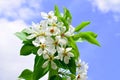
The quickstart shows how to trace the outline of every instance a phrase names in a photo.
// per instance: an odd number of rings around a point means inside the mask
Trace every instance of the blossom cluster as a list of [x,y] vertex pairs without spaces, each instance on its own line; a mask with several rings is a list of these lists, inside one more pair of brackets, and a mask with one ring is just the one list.
[[[33,23],[31,27],[24,30],[28,35],[29,33],[29,36],[27,36],[28,41],[29,40],[33,39],[32,43],[35,47],[39,47],[38,51],[37,49],[37,53],[40,57],[42,55],[45,60],[46,60],[42,66],[42,68],[46,68],[50,62],[50,64],[52,69],[56,70],[58,68],[55,62],[53,61],[56,59],[62,61],[66,64],[69,64],[69,60],[73,57],[74,57],[74,53],[72,51],[72,47],[70,47],[68,41],[68,37],[73,36],[74,34],[74,32],[75,28],[71,25],[69,25],[69,29],[70,30],[66,31],[66,27],[65,27],[63,22],[59,21],[57,18],[57,16],[55,16],[53,11],[48,12],[50,13],[41,12],[41,17],[44,19],[38,24]],[[76,80],[86,80],[87,76],[87,71],[88,67],[86,63],[79,61],[81,60],[76,60],[76,65],[75,65],[77,68],[77,75]],[[68,80],[71,80],[70,76],[69,78],[68,76]]]
[[[73,28],[71,24],[70,27],[68,31],[66,32],[65,33],[66,28],[63,24],[62,22],[58,22],[57,17],[55,16],[53,11],[50,11],[48,14],[43,12],[42,11],[41,15],[44,20],[41,21],[40,24],[37,24],[33,23],[32,27],[25,30],[29,35],[27,38],[27,39],[31,39],[35,38],[36,39],[32,41],[32,42],[35,47],[39,47],[38,52],[37,50],[37,54],[40,56],[43,55],[43,58],[48,60],[43,64],[43,68],[45,68],[48,64],[50,61],[52,69],[57,69],[57,65],[55,64],[53,60],[56,59],[60,59],[62,62],[64,59],[65,64],[68,64],[69,63],[69,59],[72,57],[74,57],[74,54],[71,52],[69,52],[73,49],[71,47],[67,47],[68,41],[67,37],[71,36],[72,35],[73,35],[74,30],[74,26]],[[57,53],[59,54],[56,56],[54,56],[56,52]]]
[[86,62],[79,60],[76,62],[77,70],[77,75],[76,79],[79,80],[86,80],[87,78],[87,76],[88,64],[84,63]]

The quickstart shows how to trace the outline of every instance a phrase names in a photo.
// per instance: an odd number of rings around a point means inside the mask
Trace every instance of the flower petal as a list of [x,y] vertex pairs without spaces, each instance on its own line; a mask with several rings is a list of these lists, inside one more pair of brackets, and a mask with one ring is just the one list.
[[46,61],[45,62],[42,66],[42,68],[46,68],[48,65],[49,60],[48,62],[48,60]]
[[34,34],[30,34],[32,35],[27,36],[27,39],[32,39],[37,36]]
[[48,47],[47,46],[47,51],[51,54],[55,54],[56,50],[54,45],[53,47],[52,45]]
[[66,52],[68,52],[72,50],[72,48],[66,48]]
[[37,37],[39,38],[39,42],[44,43],[45,43],[45,38],[46,37],[42,36]]
[[54,12],[52,11],[51,11],[47,14],[53,16],[54,16]]
[[48,54],[44,53],[43,56],[44,59],[48,59],[49,58]]
[[68,64],[69,63],[69,59],[71,59],[67,56],[65,56],[64,59],[65,64]]
[[60,55],[64,52],[64,48],[58,47],[57,48],[58,54],[60,54]]
[[48,19],[48,17],[47,13],[43,12],[41,12],[41,17],[45,19]]
[[69,29],[65,34],[66,36],[70,36],[74,34],[74,32],[75,28],[71,25],[70,25]]
[[40,44],[39,38],[36,38],[33,42],[32,40],[32,44],[37,47],[41,45]]
[[41,56],[43,52],[41,48],[39,48],[37,52],[38,55]]
[[60,38],[58,42],[62,47],[67,44],[67,42],[68,42],[66,38],[61,38],[61,40]]
[[52,69],[56,70],[57,68],[56,62],[55,64],[52,60],[51,62],[51,65]]
[[46,37],[46,42],[44,42],[48,45],[52,45],[54,42],[54,40],[50,37]]
[[70,52],[68,52],[68,56],[70,57],[74,57],[74,54]]

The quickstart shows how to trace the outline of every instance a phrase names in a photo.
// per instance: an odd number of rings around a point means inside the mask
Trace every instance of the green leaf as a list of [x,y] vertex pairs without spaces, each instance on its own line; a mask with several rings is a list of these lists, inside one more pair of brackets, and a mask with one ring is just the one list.
[[76,40],[74,39],[75,42],[81,42],[85,41],[81,38],[79,38]]
[[97,38],[97,34],[93,32],[89,31],[87,31],[87,34],[91,35],[92,37]]
[[22,32],[16,32],[15,35],[20,39],[24,41],[27,41],[26,37],[27,37],[26,33]]
[[83,22],[80,24],[75,28],[75,32],[78,32],[85,27],[91,23],[88,21],[84,22]]
[[60,20],[63,22],[65,27],[66,27],[66,31],[65,31],[66,33],[69,29],[69,25],[65,18],[61,17],[60,16]]
[[53,76],[48,80],[63,80],[59,75],[55,75]]
[[73,36],[71,37],[75,40],[79,40],[77,39],[81,38],[87,41],[92,44],[94,44],[98,46],[100,46],[99,42],[96,40],[97,34],[96,34],[92,32],[88,31],[89,32],[81,32],[77,34],[76,34]]
[[68,23],[69,24],[70,24],[72,20],[72,16],[70,12],[67,8],[64,8],[64,18]]
[[33,76],[33,80],[37,80],[44,76],[48,71],[49,70],[49,66],[45,67],[47,68],[42,68],[42,66],[45,61],[46,60],[44,60],[42,55],[40,56],[36,55],[35,60],[34,67]]
[[75,59],[78,59],[80,54],[79,55],[79,51],[75,42],[72,37],[70,37],[68,38],[69,44],[72,48],[72,51],[75,57]]
[[87,34],[95,38],[97,38],[97,34],[93,33],[95,32],[88,31],[86,32],[82,32],[78,33],[71,37],[76,41],[80,39],[80,41],[83,41],[82,36],[81,38],[82,34]]
[[20,55],[26,56],[31,54],[32,53],[37,54],[38,47],[37,49],[35,46],[28,44],[24,44],[20,51]]
[[73,80],[76,78],[76,74],[72,74],[68,75],[72,78],[70,79]]
[[60,17],[61,15],[59,9],[57,5],[56,6],[55,4],[54,9],[55,16]]
[[64,16],[60,18],[62,22],[63,22],[65,27],[66,27],[66,31],[65,31],[66,33],[69,29],[69,24],[71,24],[72,18],[70,11],[66,8],[64,8]]
[[57,65],[59,68],[68,69],[67,63],[66,65],[64,62],[65,61],[55,60],[53,61],[57,64]]
[[59,68],[68,69],[69,69],[72,74],[75,74],[76,72],[76,67],[75,60],[76,59],[72,58],[69,60],[69,64],[65,64],[64,61],[56,60],[54,61],[57,65]]
[[[58,69],[54,70],[51,68],[49,70],[49,79],[52,80],[53,80],[53,77],[58,76]],[[50,65],[50,67],[51,67],[51,66]],[[55,80],[56,80],[56,79],[55,78]]]
[[75,59],[73,58],[71,58],[69,62],[68,67],[70,71],[72,74],[76,74],[76,68]]
[[28,69],[26,69],[20,74],[19,78],[21,78],[27,80],[33,80],[33,72]]

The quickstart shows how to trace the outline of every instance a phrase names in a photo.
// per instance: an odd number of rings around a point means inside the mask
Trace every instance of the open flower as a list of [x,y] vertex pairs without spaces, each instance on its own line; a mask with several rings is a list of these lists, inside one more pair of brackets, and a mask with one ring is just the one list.
[[53,70],[57,69],[57,65],[56,64],[53,60],[55,59],[54,54],[47,54],[46,59],[48,60],[46,61],[45,62],[42,66],[42,68],[46,68],[50,62],[50,64],[52,69],[55,69]]
[[78,75],[77,76],[77,80],[86,80],[87,78],[87,76],[88,64],[87,65],[84,61],[82,62],[81,60],[77,60],[79,61],[76,61],[77,70],[76,70]]
[[58,27],[49,27],[47,32],[48,32],[49,37],[50,36],[54,36],[59,35],[60,31]]
[[74,33],[74,28],[71,24],[69,28],[69,29],[66,33],[65,30],[66,32],[66,27],[65,26],[61,27],[60,26],[60,31],[61,31],[59,36],[56,37],[59,39],[59,43],[62,43],[60,44],[63,48],[64,45],[67,45],[68,41],[67,37],[72,36]]
[[41,23],[39,24],[32,23],[32,27],[29,28],[24,30],[24,32],[26,32],[28,34],[30,35],[26,38],[28,39],[32,39],[36,37],[41,37],[39,36],[44,37],[47,35],[46,32],[48,28],[47,27],[47,21],[41,21]]
[[69,29],[66,33],[66,27],[65,26],[60,28],[61,30],[61,37],[68,37],[73,35],[74,33],[75,28],[71,25],[69,25]]
[[[52,53],[52,54],[56,52],[56,50],[55,48],[54,45],[51,44],[48,44],[48,43],[52,43],[49,40],[46,40],[46,38],[44,37],[42,39],[41,37],[38,37],[32,42],[34,44],[34,46],[36,46],[36,47],[40,47],[37,52],[39,56],[41,56],[41,54],[46,55],[49,52],[49,53]],[[44,57],[44,56],[43,57]],[[44,58],[45,59],[45,58]]]
[[51,21],[53,22],[49,22],[49,26],[48,30],[49,28],[48,33],[50,36],[54,35],[52,36],[60,35],[61,30],[60,32],[60,27],[63,27],[63,23],[55,21]]
[[66,46],[68,42],[68,40],[65,36],[64,38],[60,36],[56,36],[56,38],[58,41],[58,42],[62,48],[63,47]]
[[65,36],[70,36],[74,35],[74,31],[76,29],[71,25],[69,25],[69,29],[65,34]]
[[53,11],[48,12],[50,13],[41,12],[41,17],[44,19],[46,19],[50,21],[57,20],[57,17],[55,16]]
[[71,57],[75,57],[74,56],[72,52],[69,52],[73,49],[71,48],[62,48],[58,47],[57,52],[58,50],[58,60],[59,58],[62,62],[64,58],[65,65],[66,64],[68,64]]

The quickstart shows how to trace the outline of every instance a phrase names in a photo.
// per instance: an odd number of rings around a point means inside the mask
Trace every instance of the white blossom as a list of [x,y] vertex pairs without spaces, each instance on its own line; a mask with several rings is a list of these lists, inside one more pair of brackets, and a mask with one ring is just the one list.
[[71,25],[69,25],[69,29],[65,34],[65,36],[70,36],[74,35],[74,31],[76,29]]
[[48,54],[47,53],[48,57],[47,59],[46,57],[47,61],[46,60],[42,66],[42,68],[46,68],[50,62],[51,65],[51,68],[55,70],[57,69],[57,66],[55,62],[53,61],[55,58],[53,54]]
[[50,21],[57,20],[57,17],[55,16],[53,11],[48,12],[50,13],[41,12],[41,17],[44,19],[46,19]]
[[68,64],[71,57],[75,57],[74,56],[72,52],[69,52],[73,49],[71,48],[65,48],[61,47],[63,48],[58,47],[57,52],[58,50],[58,60],[59,58],[62,62],[64,59],[65,64]]
[[28,33],[30,35],[26,38],[29,39],[31,39],[42,36],[43,37],[44,37],[48,34],[46,34],[47,29],[48,29],[46,24],[48,23],[45,21],[43,21],[39,24],[32,23],[32,27],[29,28],[24,30],[24,32]]
[[50,36],[54,36],[59,35],[60,31],[58,27],[49,27],[48,30],[48,35]]
[[77,76],[77,80],[87,80],[87,76],[88,64],[83,61],[79,60],[77,61],[76,62],[77,70],[76,70],[78,75]]
[[59,44],[60,44],[61,47],[66,46],[68,42],[68,39],[66,37],[56,36],[56,40],[57,39]]
[[48,54],[48,52],[52,54],[54,54],[56,51],[55,47],[53,46],[55,45],[50,44],[48,44],[52,42],[50,40],[46,40],[46,38],[44,37],[40,37],[36,38],[33,42],[34,46],[39,47],[40,47],[37,52],[40,57],[42,55],[40,54],[46,55],[47,52]]

